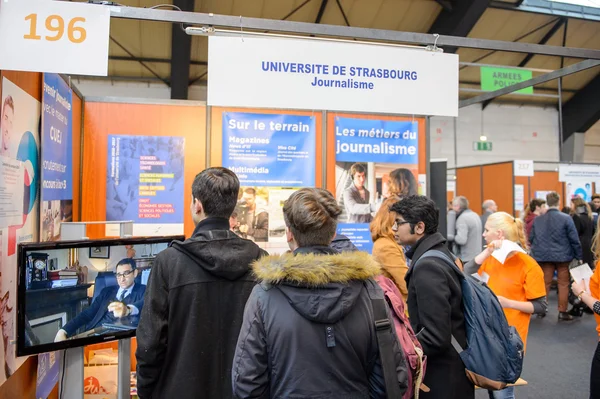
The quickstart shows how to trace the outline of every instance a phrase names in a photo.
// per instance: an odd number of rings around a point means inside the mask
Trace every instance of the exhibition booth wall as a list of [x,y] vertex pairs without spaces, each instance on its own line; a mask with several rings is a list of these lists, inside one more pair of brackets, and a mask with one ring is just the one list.
[[[482,214],[482,202],[488,199],[493,199],[497,204],[499,210],[518,216],[532,199],[537,198],[545,199],[546,192],[555,191],[561,196],[560,208],[570,205],[566,198],[576,193],[578,183],[573,186],[568,182],[560,182],[559,171],[535,170],[536,163],[534,161],[534,170],[531,176],[515,176],[515,166],[514,162],[499,163],[456,168],[456,195],[464,196],[469,200],[471,209],[478,213]],[[587,188],[582,196],[589,197],[600,189],[597,182],[590,178],[589,183],[580,183],[581,187]],[[450,201],[454,193],[448,190],[448,197]],[[589,202],[591,198],[586,198]]]

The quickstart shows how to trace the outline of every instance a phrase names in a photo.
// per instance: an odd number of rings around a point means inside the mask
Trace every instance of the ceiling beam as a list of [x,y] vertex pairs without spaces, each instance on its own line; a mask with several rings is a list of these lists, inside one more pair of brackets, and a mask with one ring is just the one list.
[[[544,36],[539,42],[538,44],[545,45],[558,31],[566,23],[568,19],[564,17],[560,17],[554,25]],[[521,67],[525,67],[531,60],[536,54],[530,53],[520,62],[521,63],[517,66]]]
[[[188,88],[190,72],[191,56],[191,37],[183,29],[183,25],[178,23],[172,24],[171,66],[171,99],[188,99]],[[194,12],[195,0],[174,0],[173,5],[179,7],[183,11]]]
[[[436,34],[454,36],[467,37],[468,35],[487,8],[490,0],[461,0],[452,3],[450,9],[444,7],[429,30],[429,33]],[[444,51],[448,53],[455,53],[458,47],[444,47]]]
[[529,87],[544,83],[556,79],[572,74],[588,69],[600,66],[600,60],[586,60],[574,64],[564,68],[559,69],[549,73],[541,75],[531,79],[524,81],[493,91],[465,100],[459,101],[459,108],[482,102]]
[[568,101],[563,105],[563,143],[574,133],[584,133],[600,119],[600,103],[598,100],[598,93],[600,93],[600,73],[595,78],[590,81],[587,85],[580,90]]
[[[566,26],[568,19],[564,17],[560,17],[548,32],[544,36],[537,44],[543,45],[547,44],[547,43],[558,31],[562,26]],[[536,54],[530,53],[519,63],[518,67],[525,67],[531,60]],[[486,101],[482,103],[482,111],[494,100],[492,99]],[[561,68],[563,67],[561,63]]]
[[318,24],[321,22],[323,15],[328,3],[328,0],[322,0],[318,12],[317,16],[315,20],[315,23]]
[[451,1],[452,0],[435,0],[444,10],[448,11],[452,11],[453,7]]
[[[157,63],[171,63],[171,59],[167,58],[140,57],[116,56],[109,56],[109,60],[118,61],[140,62]],[[191,60],[190,63],[192,65],[197,65],[206,66],[208,63],[205,61],[199,61]]]

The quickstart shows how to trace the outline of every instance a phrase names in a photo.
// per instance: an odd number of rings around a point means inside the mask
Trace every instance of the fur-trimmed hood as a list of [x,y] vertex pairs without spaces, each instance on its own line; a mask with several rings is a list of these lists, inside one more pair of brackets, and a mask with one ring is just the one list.
[[352,252],[340,253],[328,247],[309,249],[291,254],[264,257],[254,262],[252,266],[255,274],[259,279],[264,282],[263,287],[273,286],[273,288],[265,288],[266,291],[274,291],[273,295],[283,294],[289,304],[306,319],[321,323],[336,323],[350,312],[363,293],[363,300],[369,300],[367,292],[363,287],[363,280],[381,274],[380,266],[369,254],[361,252]]
[[381,274],[380,265],[366,252],[351,252],[324,254],[305,253],[274,255],[261,258],[252,264],[253,271],[259,280],[272,284],[277,284],[282,282],[310,286],[319,286],[331,283],[347,283],[353,280],[364,280]]

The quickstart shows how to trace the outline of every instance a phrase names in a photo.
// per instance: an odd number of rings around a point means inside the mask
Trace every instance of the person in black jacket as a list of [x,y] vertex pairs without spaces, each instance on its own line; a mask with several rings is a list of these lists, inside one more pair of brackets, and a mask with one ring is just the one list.
[[[307,398],[350,399],[385,398],[385,386],[380,359],[372,305],[363,281],[381,273],[379,265],[366,253],[358,251],[339,253],[329,246],[336,231],[337,218],[342,211],[333,196],[325,189],[305,188],[293,193],[283,206],[287,240],[293,253],[263,258],[253,264],[253,271],[262,282],[255,287],[247,303],[233,363],[232,383],[234,395],[238,398]],[[406,392],[408,375],[403,355],[397,339],[393,339],[393,351],[398,383],[401,393]]]
[[212,399],[227,399],[232,397],[231,386],[231,367],[235,346],[240,329],[245,304],[255,283],[249,264],[267,254],[250,240],[242,239],[229,229],[229,218],[235,208],[239,187],[238,177],[231,171],[221,167],[206,169],[195,177],[192,187],[192,216],[196,226],[192,237],[182,242],[174,242],[157,256],[154,262],[146,291],[145,301],[137,331],[137,385],[139,398]]
[[569,270],[570,261],[582,259],[582,249],[574,222],[569,216],[559,211],[560,197],[557,192],[549,192],[546,197],[546,201],[549,208],[545,214],[535,218],[529,236],[529,240],[531,247],[531,255],[538,263],[544,272],[547,297],[550,293],[550,287],[555,270],[557,271],[558,287],[558,320],[569,321],[573,320],[573,316],[567,312],[570,279]]
[[594,266],[594,256],[591,248],[594,234],[594,228],[592,212],[590,206],[581,197],[575,197],[571,199],[572,217],[578,234],[582,249],[582,261],[588,264],[592,269]]
[[[462,292],[460,279],[457,273],[440,259],[434,258],[426,258],[415,267],[411,266],[405,277],[408,287],[408,310],[410,323],[428,358],[424,384],[430,388],[430,393],[421,392],[420,398],[466,399],[474,398],[474,386],[467,378],[463,362],[451,344],[451,337],[454,336],[462,347],[466,347],[466,330],[462,302]],[[393,228],[396,239],[401,245],[411,245],[411,249],[405,255],[412,260],[412,266],[427,251],[433,249],[444,252],[449,256],[453,257],[447,247],[445,238],[437,231],[439,212],[433,201],[423,196],[409,196],[393,205],[390,210],[396,214],[396,220]]]

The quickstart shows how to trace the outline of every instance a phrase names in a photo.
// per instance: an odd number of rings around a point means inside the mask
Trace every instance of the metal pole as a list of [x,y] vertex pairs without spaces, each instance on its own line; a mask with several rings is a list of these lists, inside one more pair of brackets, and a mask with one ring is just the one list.
[[458,117],[454,117],[453,119],[454,123],[454,133],[453,137],[454,141],[454,165],[455,174],[458,167],[457,141],[457,123]]
[[459,108],[486,101],[507,94],[511,93],[524,88],[536,85],[560,78],[564,76],[592,68],[600,65],[600,61],[596,60],[585,60],[564,68],[559,69],[553,72],[536,77],[507,87],[474,97],[460,101]]
[[118,399],[128,399],[131,397],[130,392],[130,386],[131,350],[131,338],[118,340],[118,379],[117,383]]
[[430,115],[425,118],[426,146],[425,150],[426,158],[426,171],[425,175],[426,183],[425,191],[427,196],[431,198],[432,195],[431,190],[431,157],[430,153],[431,149],[430,143],[431,137],[430,131],[431,127]]
[[389,42],[405,44],[430,45],[436,43],[439,48],[444,46],[483,49],[524,53],[533,53],[542,55],[589,59],[600,59],[600,50],[573,48],[565,48],[561,46],[552,46],[527,43],[479,39],[441,35],[437,38],[431,34],[331,25],[255,18],[243,18],[240,24],[240,16],[233,16],[131,7],[109,6],[112,18],[120,18],[189,24],[199,26],[210,26],[234,29],[238,35],[242,26],[245,31],[266,31],[281,32],[304,35],[317,35],[350,39],[363,39],[380,42]]
[[558,117],[559,123],[559,161],[563,161],[564,157],[563,152],[563,125],[562,102],[562,78],[558,78],[558,111],[559,119]]

